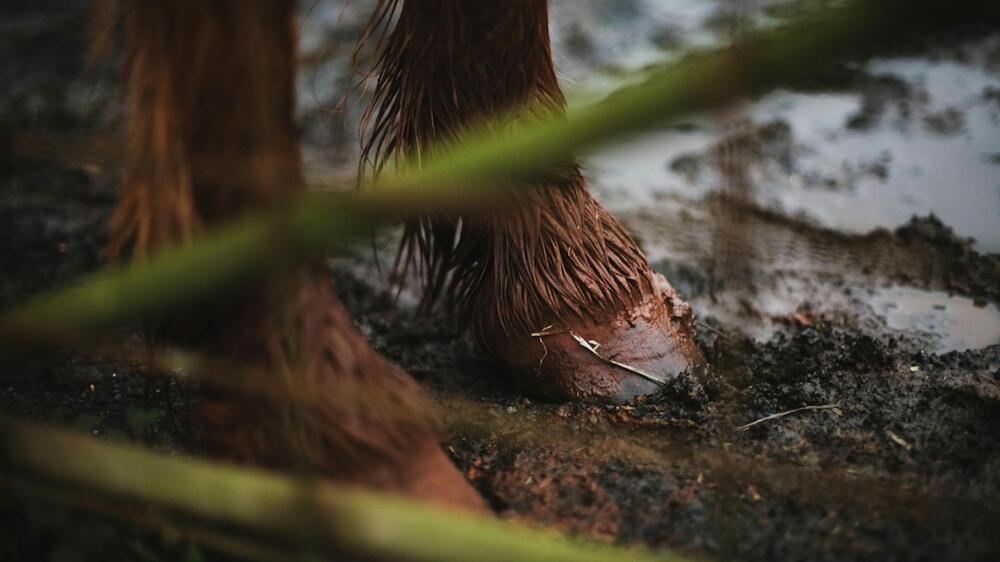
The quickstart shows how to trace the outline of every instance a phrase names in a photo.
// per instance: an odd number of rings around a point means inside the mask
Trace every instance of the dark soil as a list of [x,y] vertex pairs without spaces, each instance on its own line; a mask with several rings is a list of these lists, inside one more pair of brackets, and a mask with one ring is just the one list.
[[[501,515],[611,539],[709,553],[727,559],[989,559],[998,545],[990,530],[1000,525],[1000,511],[991,503],[1000,482],[1000,439],[993,430],[1000,421],[1000,347],[930,356],[905,340],[875,337],[826,324],[793,331],[764,344],[703,332],[703,343],[712,364],[711,370],[675,381],[659,395],[624,407],[537,403],[503,384],[502,372],[477,358],[468,345],[427,327],[447,325],[435,320],[403,318],[387,296],[379,297],[355,276],[341,271],[338,282],[379,347],[437,393],[453,427],[448,447],[461,467]],[[755,419],[808,405],[836,404],[837,410],[807,411],[759,424],[742,433],[737,428]]]
[[[441,313],[424,317],[392,299],[390,288],[377,274],[368,251],[334,261],[338,288],[372,343],[423,383],[437,399],[448,423],[447,450],[500,516],[622,543],[636,543],[719,559],[884,560],[994,560],[1000,544],[1000,346],[934,356],[918,341],[843,322],[792,323],[765,344],[742,338],[740,327],[712,321],[701,323],[700,340],[712,367],[674,381],[658,395],[628,405],[603,407],[535,402],[528,391],[506,385],[503,371],[485,360]],[[0,223],[0,304],[7,306],[100,267],[106,221],[118,183],[99,154],[66,159],[66,154],[25,149],[24,135],[46,131],[95,136],[114,119],[67,95],[65,85],[80,83],[82,39],[78,16],[40,24],[38,10],[15,3],[3,26],[0,60],[18,62],[2,72],[12,86],[0,99]],[[178,452],[191,451],[196,431],[187,412],[196,390],[171,378],[150,376],[141,366],[67,352],[1,366],[0,412]],[[0,498],[0,560],[218,559],[169,533],[153,533],[73,510],[20,492]],[[916,287],[945,289],[988,302],[1000,301],[1000,257],[979,255],[937,220],[924,218],[896,231],[857,236],[815,230],[833,248],[903,248],[907,254],[933,256],[933,282],[919,275],[894,279]],[[713,277],[695,265],[674,268],[680,287],[696,292]],[[107,70],[96,69],[78,88],[108,92]],[[798,412],[739,431],[741,426],[769,415],[811,405],[828,408]],[[127,326],[118,335],[129,345],[139,340]]]

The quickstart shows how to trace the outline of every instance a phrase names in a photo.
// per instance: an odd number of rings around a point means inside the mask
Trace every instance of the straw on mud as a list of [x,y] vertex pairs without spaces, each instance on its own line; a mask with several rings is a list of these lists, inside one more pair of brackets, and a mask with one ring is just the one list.
[[769,421],[781,418],[797,413],[806,411],[831,410],[837,415],[842,417],[843,413],[839,409],[838,404],[827,404],[823,405],[810,405],[774,414],[761,418],[737,428],[737,431],[745,431],[759,424]]
[[726,334],[724,330],[710,325],[704,322],[700,321],[696,321],[696,325],[703,328],[708,330],[725,339],[730,339],[730,336]]
[[514,560],[526,562],[560,560],[603,562],[630,560],[640,562],[684,560],[672,554],[586,543],[507,524],[495,518],[466,513],[458,514],[412,501],[317,480],[295,479],[275,473],[149,452],[139,447],[114,444],[86,436],[8,420],[0,420],[0,467],[20,477],[39,479],[123,501],[141,501],[192,517],[225,524],[266,537],[321,547],[326,551],[367,559],[437,562],[479,560],[484,562]]
[[[651,72],[643,83],[622,88],[599,103],[571,112],[564,121],[511,126],[511,135],[472,134],[459,146],[445,147],[421,167],[407,166],[401,175],[384,178],[378,191],[352,198],[310,194],[268,216],[252,218],[202,238],[197,243],[163,253],[140,266],[102,272],[67,290],[39,296],[0,317],[0,340],[7,351],[29,343],[105,330],[123,321],[146,316],[289,267],[299,260],[328,252],[330,242],[368,233],[373,226],[425,209],[474,204],[509,177],[527,177],[572,155],[654,127],[672,117],[730,101],[725,78],[740,67],[750,93],[807,78],[834,60],[864,52],[870,43],[973,18],[988,20],[996,14],[991,2],[969,0],[950,2],[946,10],[930,0],[869,2],[860,0],[828,11],[812,12],[783,27],[748,34],[738,45],[713,51],[700,51]],[[471,182],[479,182],[480,190],[467,190]],[[907,13],[906,24],[899,24],[899,13]]]
[[913,447],[911,444],[894,432],[888,429],[886,429],[885,433],[888,438],[895,443],[902,447],[907,451],[911,451]]
[[636,367],[608,358],[599,353],[598,350],[600,343],[592,340],[587,340],[571,331],[569,333],[579,345],[588,351],[603,362],[623,369],[645,378],[657,384],[661,385],[665,385],[665,380],[657,375],[654,375]]
[[[560,333],[564,333],[564,331],[560,330],[554,325],[550,324],[538,332],[531,333],[531,337],[537,337],[539,342],[543,349],[543,353],[535,370],[540,373],[544,362],[548,355],[548,349],[544,341],[544,337]],[[558,330],[560,331],[553,331]]]
[[608,358],[601,354],[598,350],[601,344],[593,340],[587,340],[572,331],[561,328],[556,325],[548,325],[540,331],[530,333],[531,337],[537,337],[543,347],[544,353],[542,358],[539,362],[540,369],[542,362],[547,355],[547,348],[542,338],[556,335],[568,333],[578,344],[601,361],[607,364],[621,368],[645,378],[657,384],[661,385],[665,384],[665,380],[660,377],[633,366]]

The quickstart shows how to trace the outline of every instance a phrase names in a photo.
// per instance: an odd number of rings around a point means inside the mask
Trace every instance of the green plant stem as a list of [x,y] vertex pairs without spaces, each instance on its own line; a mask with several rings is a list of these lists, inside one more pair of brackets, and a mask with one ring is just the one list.
[[485,516],[455,513],[383,494],[335,485],[316,479],[294,479],[278,474],[150,452],[137,447],[115,444],[82,435],[9,420],[0,420],[0,468],[118,500],[139,501],[214,523],[222,523],[265,536],[301,545],[315,545],[321,552],[337,552],[380,559],[436,562],[455,561],[621,561],[683,561],[672,554],[618,548],[569,540],[550,533],[534,531]]
[[137,509],[134,503],[130,505],[123,502],[96,496],[94,492],[79,491],[62,486],[39,482],[35,479],[30,480],[8,478],[0,471],[0,488],[10,493],[71,507],[150,531],[159,531],[176,539],[199,544],[213,550],[231,555],[243,560],[258,560],[265,562],[292,559],[286,552],[268,545],[205,528],[205,524],[166,517],[164,513],[142,507]]

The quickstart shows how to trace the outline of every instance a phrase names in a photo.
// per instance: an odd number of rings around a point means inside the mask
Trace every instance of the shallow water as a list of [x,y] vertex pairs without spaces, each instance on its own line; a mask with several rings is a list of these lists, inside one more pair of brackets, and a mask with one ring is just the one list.
[[[585,162],[597,196],[636,227],[627,217],[641,216],[640,236],[649,257],[697,264],[718,260],[717,220],[706,215],[706,196],[732,190],[720,170],[720,157],[745,167],[748,183],[736,196],[753,206],[824,228],[860,235],[878,228],[895,229],[915,216],[936,215],[960,236],[975,238],[974,248],[983,252],[1000,252],[1000,76],[1000,33],[921,56],[873,59],[854,68],[863,77],[832,91],[776,91],[719,115],[696,115],[638,139],[589,156]],[[876,324],[870,328],[925,337],[931,350],[941,352],[1000,344],[1000,317],[995,306],[978,307],[968,298],[912,288],[861,290],[877,281],[861,272],[858,260],[831,260],[843,269],[827,268],[831,256],[845,251],[836,242],[802,244],[794,228],[780,234],[761,232],[752,219],[735,236],[767,280],[755,288],[733,284],[707,298],[694,297],[696,311],[738,326],[750,335],[766,340],[789,317],[805,307],[818,317],[845,311]],[[610,89],[621,74],[676,55],[685,49],[725,43],[724,13],[738,3],[713,1],[681,2],[641,1],[622,2],[553,0],[552,26],[557,60],[566,82],[584,91]],[[738,6],[760,24],[774,21],[763,14],[768,2],[744,2]],[[649,232],[648,222],[675,223]],[[842,294],[844,284],[855,288],[848,299]]]
[[[687,119],[683,130],[665,130],[590,157],[588,161],[596,188],[615,192],[607,202],[623,210],[647,202],[646,194],[660,192],[700,195],[720,188],[720,179],[710,163],[696,177],[673,165],[680,158],[702,158],[731,132],[735,121],[758,125],[779,124],[789,129],[778,154],[767,154],[752,165],[756,204],[791,214],[804,214],[822,225],[851,232],[865,232],[878,227],[894,228],[915,215],[936,214],[963,236],[972,236],[981,251],[1000,252],[1000,167],[996,158],[1000,147],[1000,34],[958,45],[952,52],[901,58],[875,58],[856,69],[868,78],[837,91],[808,93],[777,91],[729,113],[725,122],[712,118]],[[607,2],[553,1],[554,48],[566,82],[585,90],[609,88],[620,71],[638,69],[688,48],[722,43],[724,33],[714,29],[721,9],[732,2]],[[664,30],[671,30],[671,41],[664,43]]]
[[938,339],[937,351],[960,351],[980,348],[1000,342],[1000,311],[994,303],[978,305],[971,299],[935,291],[926,291],[903,287],[893,287],[874,291],[870,301],[876,311],[883,314],[890,329],[909,333],[915,331],[930,334]]

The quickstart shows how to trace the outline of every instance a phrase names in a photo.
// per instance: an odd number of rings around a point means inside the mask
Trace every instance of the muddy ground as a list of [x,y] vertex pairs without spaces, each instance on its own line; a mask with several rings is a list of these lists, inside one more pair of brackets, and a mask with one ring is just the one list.
[[[527,389],[508,386],[502,369],[483,359],[442,312],[420,317],[409,289],[397,300],[366,249],[332,261],[339,290],[373,344],[419,380],[434,395],[448,423],[447,450],[500,517],[558,528],[586,537],[673,550],[719,560],[942,560],[993,560],[1000,545],[1000,336],[994,337],[1000,300],[1000,258],[952,231],[955,226],[927,216],[863,233],[844,231],[797,215],[782,213],[724,189],[722,195],[656,194],[652,205],[621,205],[622,194],[609,198],[656,264],[696,307],[700,342],[712,367],[671,382],[660,394],[628,405],[603,407],[536,402]],[[0,24],[0,72],[8,88],[0,97],[0,302],[5,307],[100,267],[105,224],[117,191],[115,146],[106,131],[117,119],[111,88],[112,63],[82,73],[82,2],[38,3],[8,4]],[[110,439],[137,441],[175,454],[194,451],[197,429],[187,411],[198,390],[168,377],[150,377],[142,366],[67,351],[0,367],[0,412],[75,428]],[[225,559],[172,533],[152,532],[67,508],[20,492],[0,498],[0,560],[186,560]],[[344,140],[305,111],[307,154]],[[128,344],[139,344],[135,330],[124,326],[116,336]],[[806,407],[812,408],[744,427],[769,415]],[[384,255],[391,253],[392,232],[379,239]],[[656,165],[667,170],[675,160],[664,154]]]

